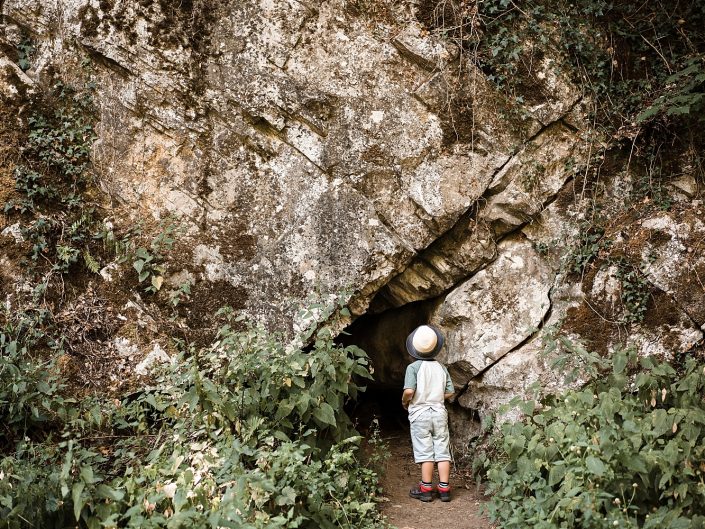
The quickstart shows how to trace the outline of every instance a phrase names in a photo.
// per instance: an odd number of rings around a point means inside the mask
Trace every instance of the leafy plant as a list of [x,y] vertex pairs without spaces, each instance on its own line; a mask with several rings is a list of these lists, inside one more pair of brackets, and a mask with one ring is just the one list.
[[82,260],[88,270],[95,273],[101,268],[95,247],[96,234],[101,224],[96,217],[95,207],[87,205],[84,194],[90,179],[90,148],[96,137],[92,124],[94,111],[91,93],[93,86],[89,84],[81,92],[61,83],[56,83],[43,111],[32,114],[27,120],[29,132],[24,152],[24,164],[14,169],[15,189],[20,198],[8,201],[4,207],[5,215],[19,213],[23,218],[21,229],[23,237],[31,243],[30,257],[34,266],[47,263],[53,273],[66,274]]
[[165,256],[164,252],[171,249],[175,241],[174,236],[177,230],[177,225],[171,221],[164,222],[158,234],[152,239],[149,249],[140,246],[135,252],[133,263],[133,268],[137,271],[139,283],[149,280],[144,292],[151,293],[155,293],[160,290],[164,280],[164,274],[166,270],[164,263]]
[[612,528],[616,527],[645,528],[675,527],[684,529],[700,527],[705,523],[705,406],[701,396],[705,388],[705,372],[702,364],[688,356],[681,367],[656,362],[650,357],[638,359],[632,352],[617,352],[610,361],[590,354],[585,359],[598,376],[584,388],[568,391],[563,395],[549,398],[535,411],[525,407],[526,416],[522,422],[504,424],[496,441],[501,453],[488,472],[492,497],[489,508],[490,516],[504,528],[538,527],[544,529],[566,527]]
[[702,111],[705,104],[705,55],[688,58],[683,68],[665,79],[665,93],[658,96],[652,104],[637,116],[638,122],[643,122],[660,114],[668,116],[675,116],[692,114],[701,121],[705,119],[705,115]]
[[[484,0],[478,3],[477,17],[482,26],[480,42],[470,42],[472,33],[466,31],[466,46],[479,50],[475,58],[488,76],[502,90],[515,97],[541,95],[535,64],[543,59],[542,51],[552,48],[557,51],[553,68],[570,74],[596,102],[602,124],[616,128],[636,120],[643,122],[661,113],[674,116],[691,114],[695,117],[703,102],[703,41],[699,32],[705,14],[696,0],[679,4],[677,9],[666,11],[658,4],[644,5],[638,2],[609,3],[602,0],[586,0],[552,3],[536,0],[518,5],[510,0]],[[667,48],[659,43],[666,40],[670,43]]]
[[661,148],[655,148],[645,156],[646,166],[645,170],[636,178],[632,193],[634,199],[643,203],[651,202],[660,209],[666,211],[670,209],[673,201],[665,187],[665,182],[668,177],[664,170],[663,165]]
[[605,232],[604,227],[598,224],[585,223],[579,228],[577,241],[575,245],[567,256],[567,263],[569,270],[575,273],[582,274],[586,268],[598,255],[601,250],[609,247],[609,241],[604,238]]
[[[613,153],[629,151],[628,161],[617,157],[627,171],[642,168],[652,151],[668,145],[668,153],[641,177],[638,187],[649,184],[642,196],[649,196],[660,209],[669,209],[672,201],[664,186],[651,176],[656,168],[665,174],[689,173],[693,164],[702,175],[702,163],[689,164],[685,160],[702,151],[702,123],[705,105],[705,39],[701,30],[705,23],[705,12],[699,0],[687,0],[669,8],[658,2],[586,0],[549,2],[545,0],[532,0],[519,3],[511,0],[482,0],[474,4],[458,0],[430,0],[422,2],[421,20],[431,30],[452,40],[466,59],[475,63],[503,96],[508,110],[503,112],[516,124],[539,117],[533,110],[561,97],[551,77],[570,80],[583,96],[579,107],[591,124],[585,132],[597,149]],[[600,170],[611,169],[603,164],[592,164],[600,157],[591,157],[583,176],[583,191],[597,196]],[[431,23],[425,21],[424,9],[434,12]],[[531,177],[523,182],[526,189],[531,189]]]
[[17,46],[18,56],[18,65],[22,71],[27,71],[31,66],[31,58],[34,53],[35,49],[34,45],[30,37],[25,35],[22,39]]
[[152,385],[119,401],[92,397],[66,407],[55,434],[32,440],[32,426],[0,458],[0,516],[10,528],[26,526],[135,527],[154,528],[179,527],[296,528],[374,528],[384,526],[375,506],[377,476],[360,462],[360,441],[343,410],[343,404],[361,390],[356,381],[370,378],[367,357],[359,348],[335,345],[330,325],[314,329],[310,348],[296,348],[279,336],[250,325],[238,333],[231,325],[244,325],[240,319],[224,324],[212,346],[197,350],[183,346],[178,356],[154,374]]
[[522,186],[526,192],[530,192],[534,190],[540,182],[546,171],[546,167],[538,161],[533,160],[528,165],[526,170],[521,177],[521,182]]
[[23,199],[18,203],[10,201],[4,205],[4,212],[7,213],[15,209],[19,209],[21,213],[34,212],[36,205],[35,200],[48,200],[56,197],[58,193],[54,186],[46,182],[45,178],[35,171],[33,171],[24,166],[16,167],[14,172],[15,182],[15,189],[23,195]]
[[42,424],[52,419],[63,410],[65,401],[59,394],[61,386],[53,370],[52,362],[31,357],[30,351],[49,339],[43,329],[46,325],[48,316],[46,311],[12,314],[5,305],[0,305],[0,320],[5,322],[0,328],[0,422],[4,425],[0,432],[0,447],[17,438],[23,438],[28,432],[39,429]]
[[180,284],[177,288],[172,290],[168,292],[169,302],[172,307],[176,307],[185,300],[189,298],[191,294],[191,289],[192,283],[188,280]]
[[94,87],[91,83],[87,84],[83,92],[78,92],[72,87],[57,82],[53,88],[59,103],[52,113],[36,113],[28,119],[30,129],[27,150],[52,168],[58,170],[63,179],[71,184],[72,188],[86,181],[88,175],[87,171],[90,161],[90,149],[97,136],[93,127],[93,99],[91,94]]
[[637,269],[630,263],[623,259],[617,260],[617,276],[621,284],[621,298],[625,311],[624,321],[627,323],[639,323],[643,321],[645,316],[650,295],[650,286],[642,270]]

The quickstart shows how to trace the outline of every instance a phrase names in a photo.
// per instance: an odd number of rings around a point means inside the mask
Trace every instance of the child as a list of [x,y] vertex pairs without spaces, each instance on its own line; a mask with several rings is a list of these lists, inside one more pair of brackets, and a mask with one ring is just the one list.
[[410,427],[415,463],[421,463],[421,482],[414,488],[410,490],[410,496],[425,502],[432,501],[434,462],[437,463],[439,476],[438,491],[441,501],[450,502],[450,488],[449,483],[450,469],[449,434],[447,413],[443,401],[452,397],[454,393],[454,388],[446,367],[435,360],[444,343],[444,337],[436,328],[429,325],[422,325],[416,329],[407,337],[406,346],[408,353],[417,360],[407,367],[402,398],[402,406],[409,411]]

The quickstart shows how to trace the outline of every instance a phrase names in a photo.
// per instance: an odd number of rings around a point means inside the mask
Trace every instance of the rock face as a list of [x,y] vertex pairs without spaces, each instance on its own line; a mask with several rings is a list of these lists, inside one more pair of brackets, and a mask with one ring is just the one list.
[[[397,20],[370,21],[343,2],[326,2],[314,8],[295,1],[195,2],[176,7],[165,1],[118,2],[13,0],[2,3],[4,17],[33,36],[36,50],[29,73],[36,80],[47,80],[57,70],[70,80],[80,77],[77,64],[90,57],[101,111],[99,138],[94,151],[102,188],[137,214],[160,218],[172,214],[188,222],[191,258],[182,264],[204,282],[222,281],[247,294],[241,308],[275,326],[289,321],[288,304],[318,287],[330,292],[354,285],[353,309],[362,314],[375,293],[415,257],[445,233],[487,193],[496,195],[486,216],[499,230],[529,217],[545,198],[547,188],[528,194],[516,176],[534,150],[544,166],[559,163],[577,144],[570,131],[554,126],[577,100],[577,91],[567,86],[520,127],[496,117],[509,108],[478,71],[471,71],[468,81],[476,101],[470,136],[465,123],[449,123],[443,109],[449,95],[446,77],[452,73],[458,51],[450,44],[426,33],[405,6]],[[515,153],[527,132],[537,137]]]
[[664,213],[642,221],[640,226],[647,232],[648,240],[642,251],[642,260],[648,264],[644,272],[652,284],[668,294],[687,316],[702,329],[705,329],[705,307],[703,300],[705,269],[705,257],[699,247],[699,242],[705,237],[704,208],[700,206],[693,211],[674,213]]
[[411,301],[436,297],[496,258],[497,254],[496,242],[509,233],[529,223],[560,190],[573,175],[571,168],[566,166],[567,160],[575,160],[581,157],[577,135],[562,123],[558,122],[542,130],[519,152],[507,160],[489,183],[480,203],[457,222],[455,226],[420,254],[404,271],[389,282],[376,298],[372,308],[377,310],[398,306]]
[[[290,329],[297,324],[293,304],[315,290],[325,295],[351,288],[353,316],[378,317],[360,340],[380,366],[377,375],[382,383],[398,385],[407,359],[400,341],[418,323],[430,320],[444,329],[449,341],[443,357],[462,393],[461,406],[488,414],[536,381],[555,383],[538,357],[541,328],[562,323],[570,336],[607,354],[623,343],[623,335],[632,334],[643,355],[682,352],[701,340],[705,320],[702,204],[694,177],[687,174],[674,183],[683,200],[675,210],[626,219],[621,235],[613,232],[621,257],[608,258],[605,247],[594,248],[578,272],[573,263],[585,234],[583,224],[594,213],[585,197],[588,170],[594,163],[580,91],[551,63],[549,49],[535,66],[542,96],[517,111],[516,102],[501,94],[457,46],[425,27],[415,4],[334,0],[314,4],[292,0],[262,0],[170,2],[163,0],[6,0],[0,4],[3,15],[0,96],[18,108],[29,100],[27,94],[59,80],[71,85],[94,81],[99,135],[92,152],[97,183],[127,224],[137,219],[178,219],[184,229],[170,262],[166,283],[176,285],[186,277],[194,283],[194,301],[211,313],[225,303],[273,328]],[[625,305],[625,271],[635,270],[646,311],[643,321],[631,321],[635,309]],[[34,48],[25,73],[9,51],[28,37]],[[629,184],[615,179],[609,185],[615,197]],[[16,238],[17,230],[2,224],[2,238]],[[0,278],[14,265],[3,256]],[[9,173],[1,174],[4,187],[13,186]],[[104,270],[111,279],[117,264]]]
[[468,379],[483,371],[534,334],[539,327],[550,308],[549,294],[554,278],[549,268],[526,238],[519,236],[501,241],[498,247],[498,257],[490,264],[453,290],[432,317],[433,321],[437,321],[447,336],[446,354],[440,359]]

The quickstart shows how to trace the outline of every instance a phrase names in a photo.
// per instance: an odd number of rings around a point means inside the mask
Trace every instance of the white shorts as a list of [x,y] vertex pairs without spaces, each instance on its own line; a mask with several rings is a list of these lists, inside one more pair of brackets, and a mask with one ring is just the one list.
[[447,412],[441,412],[428,408],[430,409],[424,411],[411,423],[410,427],[415,463],[429,462],[450,461],[451,459],[449,448],[449,434]]

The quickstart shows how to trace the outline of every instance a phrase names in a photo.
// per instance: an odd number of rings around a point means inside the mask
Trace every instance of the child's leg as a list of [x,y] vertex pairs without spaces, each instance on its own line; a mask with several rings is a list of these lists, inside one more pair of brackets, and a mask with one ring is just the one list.
[[410,496],[425,502],[432,502],[432,480],[434,464],[433,442],[430,421],[424,415],[416,419],[410,426],[412,443],[414,451],[414,459],[416,463],[421,465],[422,481],[417,486],[410,490]]
[[434,449],[434,458],[437,463],[439,476],[438,491],[441,501],[445,502],[450,501],[450,489],[449,482],[451,457],[449,447],[449,432],[446,414],[439,414],[434,417],[433,441]]
[[447,502],[451,501],[451,497],[449,481],[450,471],[450,461],[438,461],[438,468],[439,474],[438,493],[440,498],[442,502]]
[[434,460],[438,463],[439,477],[440,481],[447,482],[450,474],[450,460],[451,462],[449,432],[447,418],[445,414],[438,413],[433,418],[432,437]]
[[[434,463],[433,461],[429,461],[421,463],[421,478],[423,482],[427,483],[431,483],[433,479],[433,475]],[[440,463],[439,465],[439,474],[440,472]]]
[[[450,461],[440,461],[437,463],[438,467],[439,481],[443,483],[448,483],[450,475]],[[422,472],[423,474],[423,469]]]

